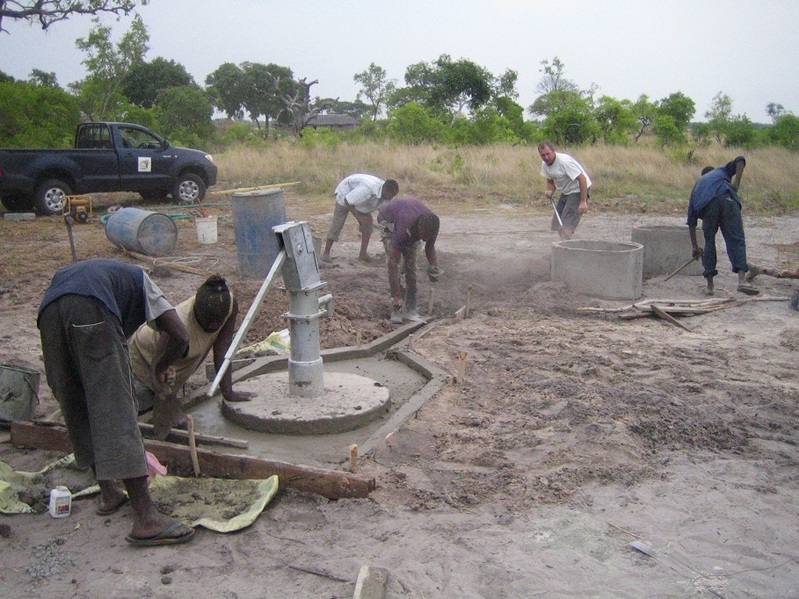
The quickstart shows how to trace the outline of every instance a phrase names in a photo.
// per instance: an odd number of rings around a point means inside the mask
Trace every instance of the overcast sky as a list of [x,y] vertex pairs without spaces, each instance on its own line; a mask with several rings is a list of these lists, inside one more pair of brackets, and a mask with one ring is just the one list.
[[[695,120],[703,120],[714,96],[721,91],[733,99],[733,114],[746,114],[753,122],[770,122],[764,110],[769,101],[782,104],[785,109],[799,115],[799,33],[799,0],[338,0],[153,0],[139,9],[150,36],[147,61],[159,57],[178,62],[203,86],[207,75],[226,62],[274,63],[291,68],[296,78],[319,81],[311,90],[311,95],[353,101],[359,89],[352,77],[374,63],[386,70],[389,78],[402,85],[407,65],[433,61],[443,54],[470,60],[499,76],[508,68],[518,72],[518,102],[526,109],[536,99],[542,60],[560,57],[567,77],[584,89],[596,83],[599,94],[635,101],[642,93],[656,101],[680,90],[696,103]],[[53,25],[49,32],[7,19],[2,24],[9,32],[0,34],[0,70],[16,78],[26,80],[33,68],[55,73],[61,87],[85,77],[84,54],[75,48],[75,39],[86,36],[93,25],[90,17],[78,17]],[[130,21],[104,18],[117,39],[127,30]]]

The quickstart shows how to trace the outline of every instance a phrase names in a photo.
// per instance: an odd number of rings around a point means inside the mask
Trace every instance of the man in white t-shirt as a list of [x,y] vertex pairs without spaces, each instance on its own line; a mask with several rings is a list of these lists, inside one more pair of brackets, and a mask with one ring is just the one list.
[[369,258],[367,252],[368,245],[374,225],[373,217],[371,213],[380,209],[396,196],[399,190],[398,184],[395,180],[391,179],[385,181],[375,176],[364,174],[354,174],[347,177],[338,184],[335,191],[336,204],[332,223],[326,237],[326,243],[321,260],[326,263],[331,261],[330,251],[334,242],[338,239],[347,217],[351,213],[358,220],[361,237],[360,260],[368,262]]
[[550,142],[542,142],[538,147],[539,154],[542,160],[541,175],[547,179],[546,197],[551,201],[556,190],[561,194],[556,204],[552,203],[556,212],[552,220],[552,230],[558,232],[562,240],[570,240],[580,221],[582,215],[586,213],[588,209],[587,201],[590,196],[590,189],[592,182],[584,168],[571,156],[562,152],[556,153],[553,146]]

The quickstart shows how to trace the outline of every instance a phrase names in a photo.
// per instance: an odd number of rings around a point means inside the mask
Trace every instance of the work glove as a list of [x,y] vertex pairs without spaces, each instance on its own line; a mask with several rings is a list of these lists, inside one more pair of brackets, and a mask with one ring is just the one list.
[[427,272],[430,282],[437,282],[441,273],[437,267],[432,265],[427,267]]

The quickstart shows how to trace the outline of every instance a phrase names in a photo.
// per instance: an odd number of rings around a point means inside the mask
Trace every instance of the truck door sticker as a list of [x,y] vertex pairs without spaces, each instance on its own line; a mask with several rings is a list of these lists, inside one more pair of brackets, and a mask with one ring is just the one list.
[[151,172],[152,163],[150,157],[138,157],[138,172]]

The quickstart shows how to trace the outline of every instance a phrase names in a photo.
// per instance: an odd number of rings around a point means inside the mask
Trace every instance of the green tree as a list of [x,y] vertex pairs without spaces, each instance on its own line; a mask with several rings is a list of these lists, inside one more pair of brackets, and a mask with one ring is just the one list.
[[242,68],[232,63],[224,63],[205,78],[206,89],[215,107],[226,114],[228,118],[237,120],[243,118],[244,86]]
[[54,72],[47,72],[33,68],[28,79],[29,83],[43,87],[48,87],[58,89],[60,89],[56,76]]
[[745,115],[737,115],[730,118],[727,122],[724,128],[724,145],[728,147],[752,147],[757,144],[758,134],[751,120]]
[[132,104],[146,108],[150,108],[154,105],[156,98],[161,91],[171,87],[190,86],[196,86],[193,77],[188,73],[183,65],[161,57],[157,57],[151,61],[134,63],[124,77],[122,84],[122,92]]
[[713,98],[710,108],[705,113],[705,118],[707,119],[709,130],[714,136],[717,142],[721,144],[730,123],[732,115],[732,100],[730,96],[719,91]]
[[83,80],[69,86],[79,98],[80,106],[86,117],[92,120],[107,120],[117,113],[125,100],[121,90],[123,81],[133,66],[141,63],[148,48],[147,43],[149,39],[146,28],[138,14],[133,20],[129,29],[122,37],[116,46],[111,42],[111,28],[96,24],[87,37],[76,40],[76,46],[88,55],[82,62],[87,67],[88,75]]
[[511,126],[510,122],[491,107],[480,108],[474,115],[472,119],[460,118],[456,119],[452,126],[451,140],[457,144],[482,145],[501,143],[514,143],[519,141],[519,137]]
[[41,147],[50,148],[70,146],[74,137],[75,128],[80,121],[80,112],[75,98],[60,88],[34,85],[26,82],[0,82],[0,113],[3,117],[0,121],[0,147]]
[[187,145],[201,145],[209,140],[215,131],[211,119],[213,112],[213,107],[205,92],[195,86],[180,86],[165,89],[160,92],[157,98],[156,103],[159,109],[159,122],[162,134],[174,140],[178,140]]
[[[246,62],[241,64],[242,73],[241,86],[242,107],[248,112],[256,127],[260,128],[259,117],[263,116],[265,123],[265,138],[268,134],[271,119],[279,120],[286,107],[283,98],[283,94],[290,94],[295,88],[292,69],[271,63],[266,65],[259,63]],[[288,112],[283,118],[283,122],[290,123]]]
[[546,95],[552,92],[562,91],[579,92],[579,88],[577,84],[571,80],[565,77],[565,64],[555,55],[551,63],[546,59],[541,61],[542,68],[539,70],[544,74],[537,86],[537,91],[542,95]]
[[466,110],[473,113],[491,100],[493,90],[496,84],[494,76],[486,69],[477,65],[471,61],[463,59],[454,62],[449,55],[444,54],[431,64],[420,62],[406,68],[405,81],[408,87],[397,91],[391,98],[393,106],[415,102],[430,110],[433,115],[439,118],[450,118]]
[[674,117],[668,114],[660,113],[655,119],[653,123],[653,128],[657,136],[660,143],[665,146],[672,145],[684,145],[687,141],[685,135],[684,128],[680,127],[675,121]]
[[37,23],[45,31],[54,23],[68,19],[74,15],[96,15],[100,13],[112,13],[118,15],[127,15],[139,5],[146,6],[150,0],[33,0],[23,1],[0,1],[0,32],[7,31],[3,26],[4,20],[21,20],[32,24]]
[[669,116],[672,120],[672,125],[682,132],[686,130],[695,113],[695,102],[680,91],[673,93],[657,102],[658,111],[658,115]]
[[368,70],[355,74],[353,78],[361,87],[356,96],[356,102],[361,102],[361,97],[365,97],[371,107],[371,117],[374,122],[382,113],[387,104],[388,100],[396,88],[396,80],[387,78],[387,73],[385,70],[374,63],[370,63]]
[[629,142],[629,134],[638,130],[638,123],[632,103],[628,100],[617,100],[609,96],[601,96],[594,111],[594,117],[600,129],[603,140],[607,143],[624,144]]
[[777,120],[785,113],[784,105],[774,102],[770,102],[766,107],[766,112],[768,116],[772,119],[772,123],[776,124]]
[[641,95],[632,107],[637,123],[638,128],[637,132],[634,136],[634,140],[637,142],[647,129],[651,128],[657,115],[658,110],[656,104],[650,102],[647,95]]
[[799,150],[799,118],[791,114],[784,114],[778,118],[775,124],[769,131],[769,137],[771,141],[783,147],[794,151]]
[[398,142],[410,144],[419,144],[440,141],[445,137],[445,126],[441,121],[433,117],[427,109],[418,103],[412,102],[391,111],[386,129],[387,135]]

